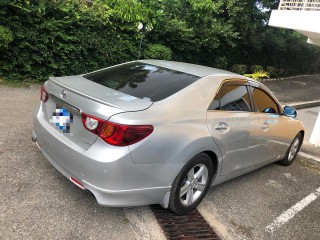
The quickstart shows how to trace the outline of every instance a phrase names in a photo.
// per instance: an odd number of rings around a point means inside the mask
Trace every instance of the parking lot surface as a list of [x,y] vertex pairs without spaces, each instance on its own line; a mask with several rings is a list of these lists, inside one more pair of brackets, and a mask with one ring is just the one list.
[[297,76],[283,79],[279,80],[268,81],[263,81],[263,85],[264,84],[269,88],[270,88],[277,97],[280,102],[285,103],[293,103],[311,101],[316,100],[320,100],[320,74],[316,75],[302,76]]
[[294,163],[290,166],[286,167],[276,164],[272,164],[248,174],[224,183],[210,189],[205,200],[199,208],[200,213],[206,216],[216,216],[217,220],[224,226],[223,228],[226,232],[225,236],[230,235],[237,239],[320,239],[320,198],[316,199],[282,226],[273,230],[273,232],[268,231],[268,227],[283,213],[312,193],[314,193],[320,186],[320,164],[298,157]]
[[39,86],[35,86],[30,89],[18,88],[11,88],[0,86],[0,183],[2,187],[0,195],[0,239],[163,239],[164,237],[149,207],[121,208],[108,208],[99,206],[91,194],[78,188],[55,169],[41,154],[37,147],[31,142],[32,122],[32,115],[39,98]]
[[[39,86],[34,86],[28,89],[20,88],[12,88],[0,86],[0,183],[2,187],[0,197],[0,239],[165,239],[163,234],[149,207],[115,208],[99,207],[91,194],[80,189],[54,169],[31,141],[32,123],[32,113],[39,100]],[[285,167],[275,164],[271,164],[261,169],[217,186],[210,189],[199,210],[212,227],[216,229],[223,239],[320,239],[320,197],[315,199],[298,212],[294,212],[294,216],[283,224],[274,228],[271,231],[267,229],[284,213],[313,193],[320,187],[320,167],[318,163],[299,157],[291,167]]]

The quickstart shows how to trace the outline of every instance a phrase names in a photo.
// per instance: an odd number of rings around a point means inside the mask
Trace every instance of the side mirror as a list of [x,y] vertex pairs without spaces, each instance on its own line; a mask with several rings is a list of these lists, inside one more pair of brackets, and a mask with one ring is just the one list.
[[297,116],[297,112],[295,108],[289,106],[285,106],[284,108],[283,115],[294,118],[298,117]]

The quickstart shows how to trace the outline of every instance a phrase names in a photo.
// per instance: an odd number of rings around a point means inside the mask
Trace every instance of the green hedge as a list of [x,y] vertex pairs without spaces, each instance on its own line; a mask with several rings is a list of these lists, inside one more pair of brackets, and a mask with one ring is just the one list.
[[107,11],[103,14],[98,14],[102,12],[98,7],[88,7],[75,1],[43,1],[15,1],[1,4],[0,17],[0,21],[4,26],[8,26],[10,30],[0,27],[0,51],[1,55],[0,62],[0,75],[10,79],[35,79],[39,81],[45,80],[48,76],[52,75],[61,76],[59,75],[79,74],[99,68],[134,59],[137,54],[137,48],[138,40],[135,31],[126,29],[118,30],[114,23],[113,24]]
[[0,78],[18,81],[44,81],[51,75],[57,76],[79,74],[115,64],[137,59],[141,34],[137,31],[137,22],[141,21],[153,31],[144,33],[140,58],[156,58],[194,63],[231,70],[243,74],[262,68],[270,72],[271,76],[279,76],[312,73],[319,73],[320,59],[320,48],[306,44],[306,38],[293,31],[273,28],[268,27],[265,23],[270,15],[257,6],[276,8],[270,5],[275,1],[209,0],[73,0],[0,0]]

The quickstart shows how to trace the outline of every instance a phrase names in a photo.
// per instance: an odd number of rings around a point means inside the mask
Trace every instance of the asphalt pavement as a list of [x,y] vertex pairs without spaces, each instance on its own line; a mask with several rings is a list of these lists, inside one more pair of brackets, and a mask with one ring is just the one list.
[[42,155],[36,146],[31,140],[31,135],[33,127],[32,120],[33,111],[39,100],[39,86],[35,86],[29,89],[4,87],[0,85],[0,183],[2,187],[0,195],[0,239],[133,239],[165,239],[161,229],[148,206],[131,208],[110,208],[99,206],[91,193],[80,189],[55,169]]
[[[258,240],[265,239],[288,240],[286,239],[297,240],[305,239],[308,240],[320,240],[320,198],[318,198],[300,211],[294,211],[293,217],[279,227],[275,227],[271,232],[269,228],[283,213],[292,211],[297,203],[299,207],[305,198],[310,198],[309,195],[315,192],[320,186],[320,163],[309,161],[299,156],[291,166],[285,167],[274,163],[250,173],[226,182],[210,189],[204,200],[198,208],[200,212],[212,226],[217,227],[217,232],[225,239],[253,239]],[[284,216],[282,220],[288,220]]]
[[318,75],[300,76],[292,77],[283,79],[275,80],[271,80],[262,81],[269,89],[273,91],[273,92],[281,103],[286,104],[306,102],[310,101],[319,100],[320,102],[320,74],[316,74]]

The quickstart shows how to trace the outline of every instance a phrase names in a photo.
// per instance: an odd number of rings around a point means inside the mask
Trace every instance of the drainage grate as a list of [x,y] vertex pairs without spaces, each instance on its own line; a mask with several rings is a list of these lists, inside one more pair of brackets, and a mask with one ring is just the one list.
[[188,240],[195,239],[205,239],[220,240],[220,238],[209,225],[202,216],[197,210],[192,211],[192,212],[185,215],[178,215],[174,213],[167,209],[163,209],[160,205],[152,205],[151,208],[157,220],[165,234],[168,239],[190,239]]

